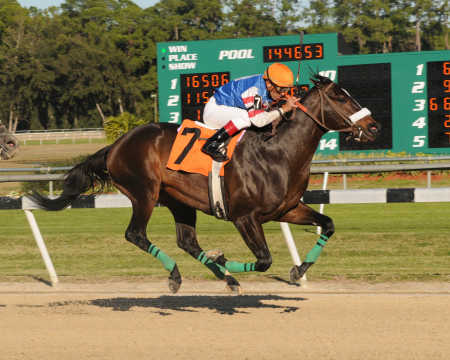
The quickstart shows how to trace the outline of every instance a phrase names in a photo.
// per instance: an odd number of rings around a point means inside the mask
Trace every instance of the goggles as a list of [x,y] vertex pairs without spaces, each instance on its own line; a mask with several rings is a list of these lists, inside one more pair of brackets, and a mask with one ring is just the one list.
[[290,91],[291,87],[281,87],[277,85],[269,78],[268,79],[273,88],[280,94],[284,94]]

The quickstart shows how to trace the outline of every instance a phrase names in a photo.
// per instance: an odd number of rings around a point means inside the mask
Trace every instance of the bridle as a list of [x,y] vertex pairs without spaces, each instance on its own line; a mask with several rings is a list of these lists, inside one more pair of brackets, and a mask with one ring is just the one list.
[[[370,110],[366,108],[362,108],[356,100],[346,91],[342,89],[354,104],[355,104],[361,109],[349,116],[343,113],[341,109],[336,105],[334,100],[329,97],[321,86],[316,86],[316,88],[319,93],[320,98],[321,120],[319,119],[313,114],[302,104],[298,102],[295,106],[302,111],[318,124],[322,128],[328,131],[346,132],[351,133],[350,138],[358,142],[362,140],[362,136],[365,136],[364,130],[361,125],[356,125],[357,121],[371,114]],[[327,126],[325,122],[324,105],[326,101],[333,110],[344,122],[348,127],[341,129],[332,129]]]
[[[16,142],[15,144],[13,140],[14,146],[14,148],[10,148],[8,145],[8,143],[0,143],[0,158],[2,158],[6,160],[11,158],[11,151],[18,146]],[[1,136],[0,136],[1,139],[3,137]]]
[[9,149],[4,144],[0,144],[0,157],[1,157],[5,159],[9,158],[8,157],[8,153]]

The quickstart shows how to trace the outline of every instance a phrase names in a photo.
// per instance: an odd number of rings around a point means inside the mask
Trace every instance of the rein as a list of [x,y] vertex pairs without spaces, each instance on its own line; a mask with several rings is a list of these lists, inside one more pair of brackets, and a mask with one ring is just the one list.
[[[364,117],[371,114],[367,108],[363,108],[349,117],[342,112],[322,89],[318,87],[318,91],[320,96],[321,116],[321,121],[313,114],[302,104],[298,102],[296,103],[296,107],[302,111],[320,126],[328,131],[347,132],[352,132],[352,138],[356,141],[360,141],[361,137],[364,133],[362,127],[354,124],[359,120]],[[324,103],[326,100],[331,107],[344,121],[348,126],[347,128],[339,129],[332,129],[325,125]]]

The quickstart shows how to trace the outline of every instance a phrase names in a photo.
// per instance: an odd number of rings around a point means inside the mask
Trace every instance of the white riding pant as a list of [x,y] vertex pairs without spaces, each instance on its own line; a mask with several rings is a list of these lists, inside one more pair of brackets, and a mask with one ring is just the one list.
[[222,128],[226,124],[230,121],[232,121],[236,128],[240,130],[251,126],[251,122],[249,118],[247,110],[242,109],[240,108],[217,104],[214,97],[211,97],[207,103],[204,109],[203,114],[203,120],[205,124],[209,127],[216,129]]

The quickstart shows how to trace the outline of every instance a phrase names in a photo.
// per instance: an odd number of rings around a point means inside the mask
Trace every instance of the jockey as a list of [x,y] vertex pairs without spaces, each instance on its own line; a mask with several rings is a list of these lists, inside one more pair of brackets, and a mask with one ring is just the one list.
[[254,125],[258,127],[263,127],[281,118],[283,114],[292,110],[299,98],[295,97],[288,97],[285,104],[272,111],[266,111],[272,102],[280,100],[294,85],[294,75],[287,65],[279,63],[272,63],[263,74],[252,75],[236,79],[216,89],[215,93],[206,104],[203,114],[203,120],[206,125],[219,130],[205,142],[202,148],[203,152],[209,155],[216,161],[222,162],[228,160],[224,142],[242,129]]

